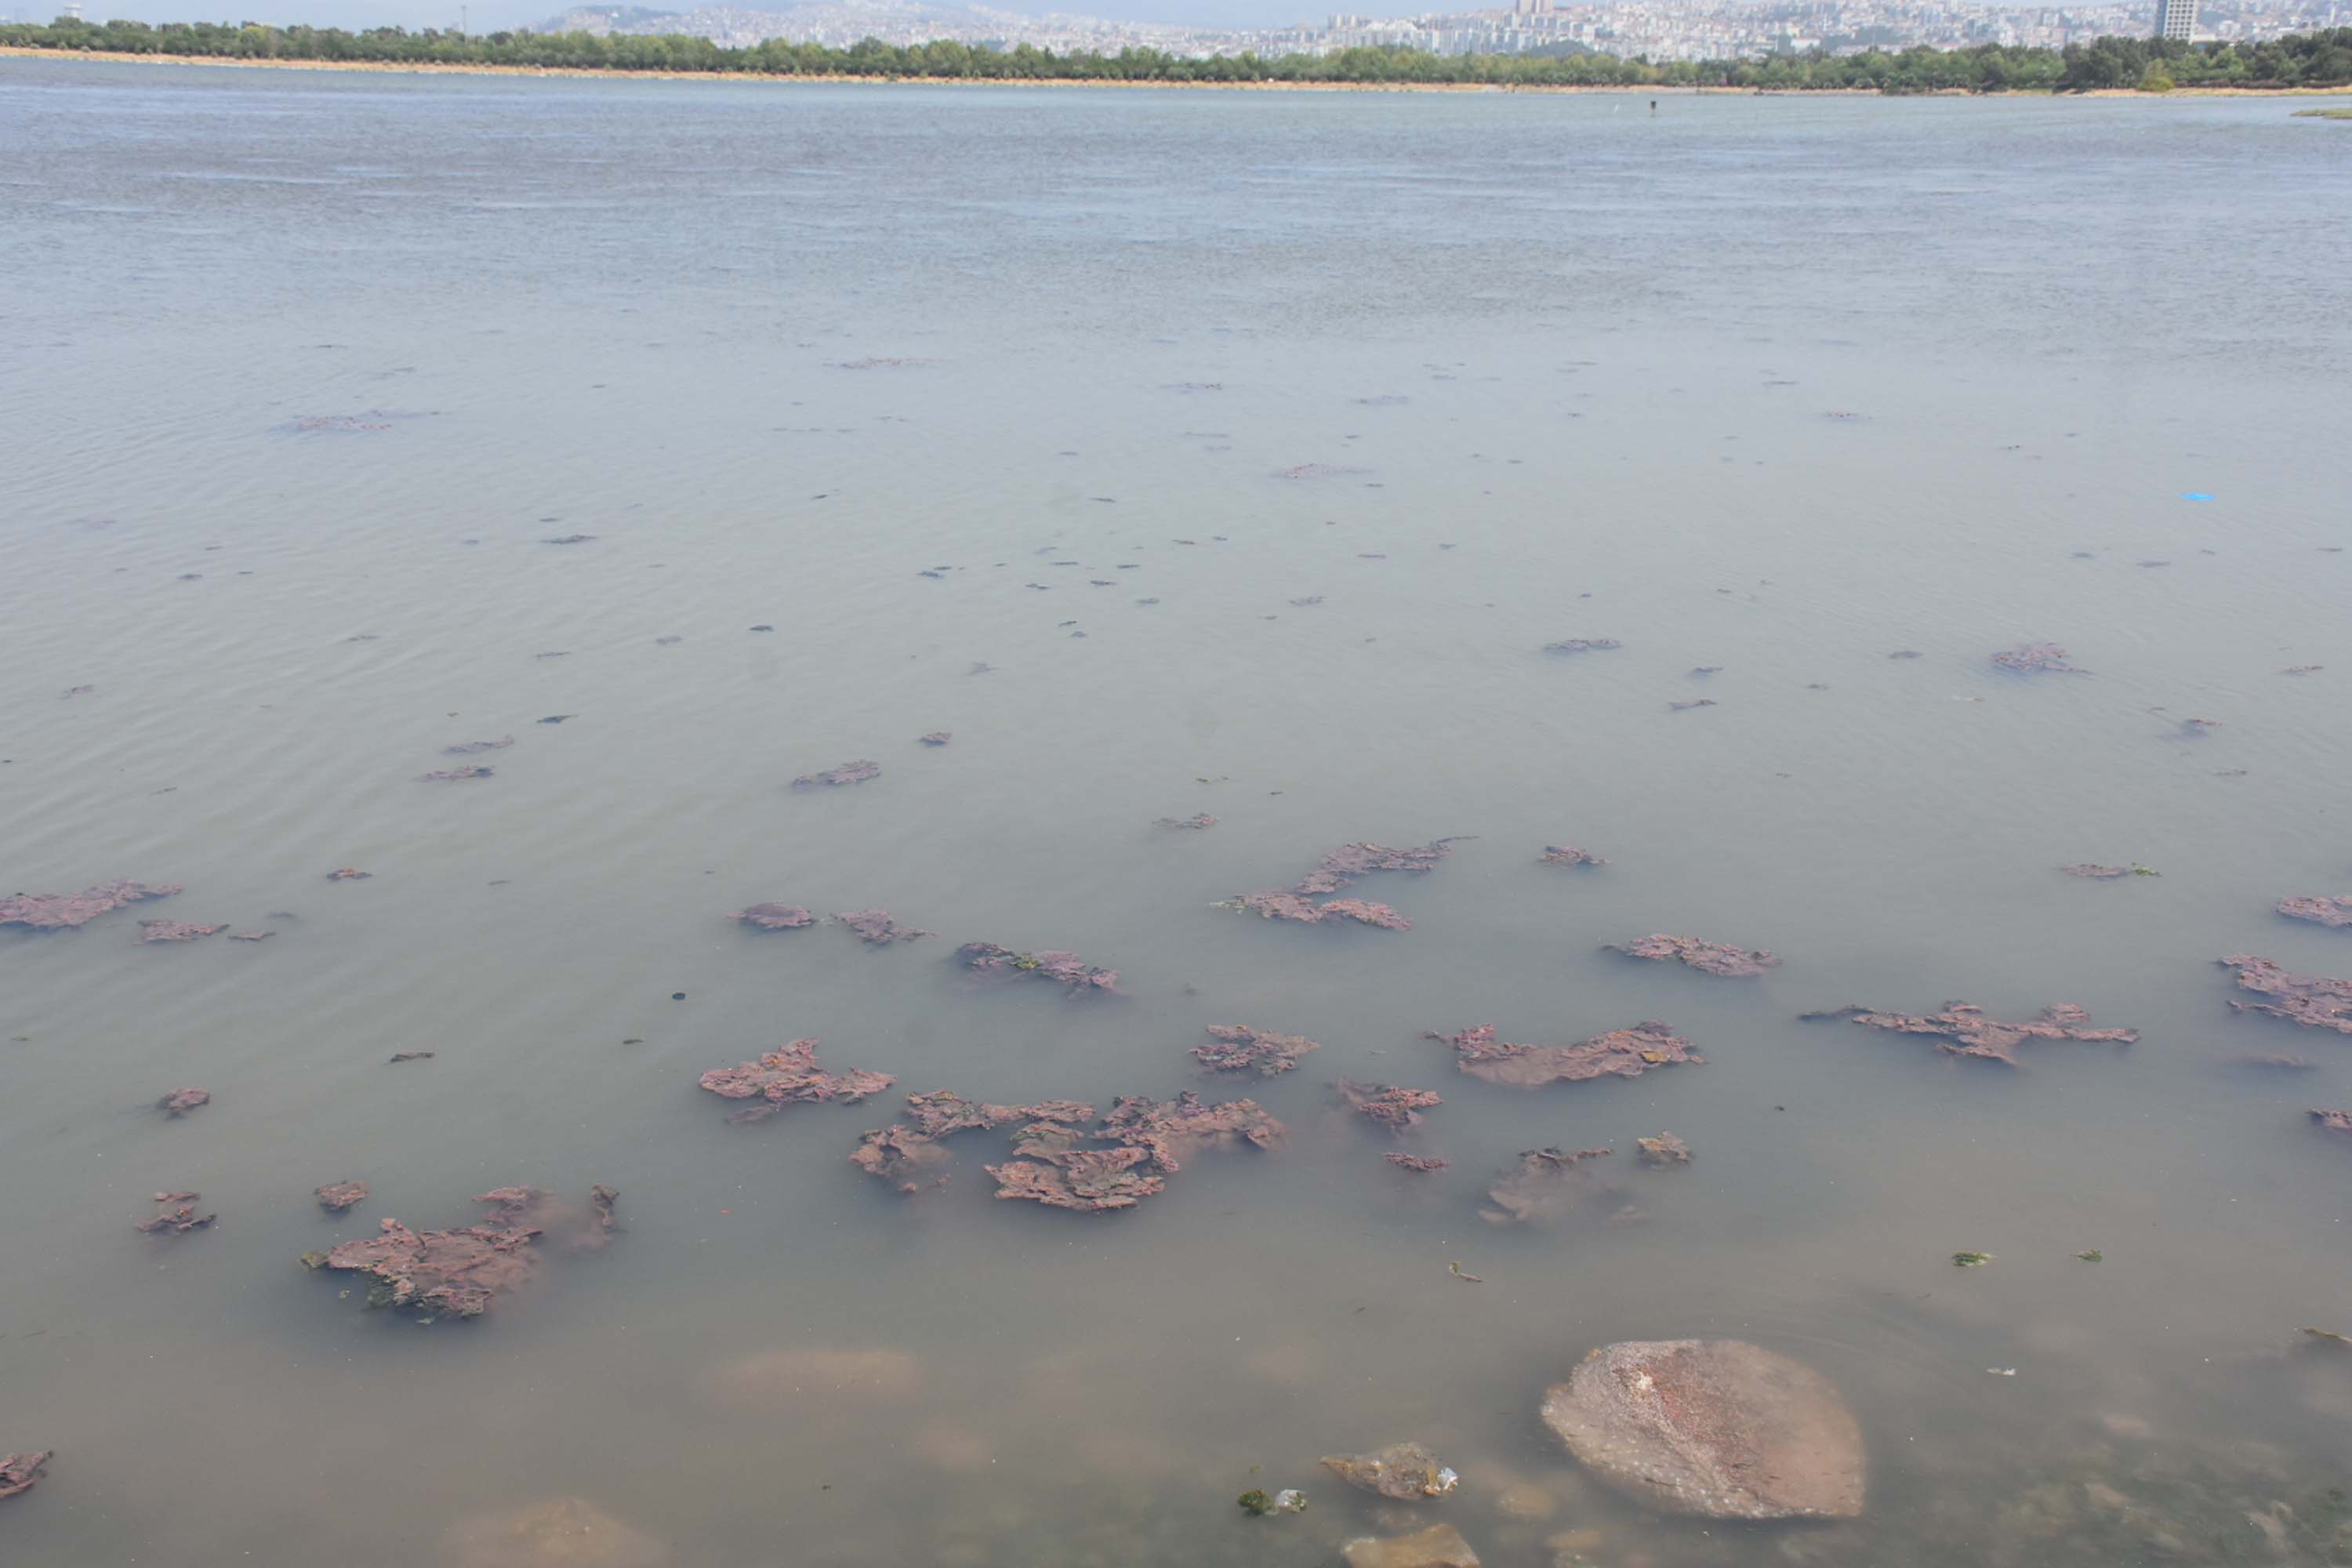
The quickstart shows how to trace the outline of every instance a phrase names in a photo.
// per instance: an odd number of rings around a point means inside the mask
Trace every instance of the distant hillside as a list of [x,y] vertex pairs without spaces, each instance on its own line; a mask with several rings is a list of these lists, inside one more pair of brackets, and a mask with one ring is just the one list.
[[579,6],[542,23],[544,31],[631,35],[671,34],[707,37],[738,47],[773,38],[844,47],[870,37],[898,41],[956,40],[969,43],[1093,39],[1113,34],[1188,33],[1193,30],[1103,22],[1087,16],[1031,16],[979,6],[926,3],[922,0],[785,0],[779,4],[704,5],[677,12],[632,5]]

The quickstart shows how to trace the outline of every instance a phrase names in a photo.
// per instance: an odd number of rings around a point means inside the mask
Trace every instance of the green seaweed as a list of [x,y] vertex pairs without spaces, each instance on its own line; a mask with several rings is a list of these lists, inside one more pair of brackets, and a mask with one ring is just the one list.
[[1992,1254],[1977,1251],[1959,1251],[1951,1255],[1951,1261],[1956,1267],[1966,1268],[1980,1267],[1992,1261]]
[[1239,1495],[1237,1500],[1238,1506],[1245,1512],[1253,1517],[1263,1517],[1271,1511],[1273,1505],[1268,1494],[1262,1489],[1252,1489]]
[[2078,1259],[2088,1262],[2096,1263],[2104,1260],[2102,1251],[2097,1248],[2094,1248],[2073,1255]]

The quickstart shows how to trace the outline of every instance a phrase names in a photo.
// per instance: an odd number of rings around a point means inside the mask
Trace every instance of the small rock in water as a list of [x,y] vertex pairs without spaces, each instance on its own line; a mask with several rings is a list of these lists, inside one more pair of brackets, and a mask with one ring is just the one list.
[[931,931],[900,925],[882,909],[835,913],[835,918],[869,944],[883,945],[935,935]]
[[323,1208],[331,1213],[341,1214],[366,1198],[370,1190],[366,1182],[347,1181],[324,1184],[315,1189],[316,1199]]
[[1686,1142],[1672,1132],[1662,1132],[1653,1137],[1636,1138],[1640,1159],[1645,1164],[1659,1166],[1690,1163],[1694,1153]]
[[925,733],[918,737],[919,742],[924,745],[933,747],[944,747],[951,742],[952,735],[951,731],[939,731]]
[[209,1091],[200,1088],[185,1088],[172,1091],[157,1102],[157,1108],[174,1119],[208,1103],[213,1099]]
[[2052,643],[2032,643],[1994,654],[1990,659],[1997,667],[2021,673],[2089,673],[2066,662],[2068,656],[2064,648]]
[[1695,938],[1654,932],[1627,944],[1610,944],[1604,951],[1614,951],[1633,958],[1657,962],[1675,960],[1708,974],[1730,977],[1754,976],[1781,962],[1772,953],[1760,950],[1749,951]]
[[1188,818],[1179,818],[1165,816],[1155,820],[1154,826],[1168,829],[1202,830],[1217,825],[1219,818],[1205,813],[1201,813]]
[[860,784],[878,776],[881,771],[877,763],[870,760],[856,760],[821,772],[800,776],[792,781],[793,788],[807,788],[819,785],[837,787]]
[[419,782],[450,782],[491,777],[495,773],[492,767],[476,764],[467,764],[453,770],[437,770],[420,776]]
[[1655,1506],[1701,1517],[1749,1520],[1856,1517],[1864,1502],[1865,1462],[1859,1426],[1833,1386],[1806,1365],[1741,1341],[1623,1342],[1592,1351],[1566,1382],[1547,1391],[1542,1417],[1582,1464],[1605,1481]]
[[1364,1537],[1348,1542],[1340,1550],[1349,1568],[1480,1568],[1480,1559],[1458,1530],[1450,1524],[1440,1523],[1411,1535],[1393,1537]]
[[2283,900],[2276,906],[2277,912],[2289,918],[2308,921],[2333,928],[2352,928],[2352,896],[2298,897]]
[[1576,637],[1545,645],[1543,651],[1555,654],[1571,654],[1618,649],[1623,645],[1616,638],[1591,638]]
[[326,874],[326,880],[347,880],[368,879],[372,877],[373,873],[352,868],[346,867],[337,868]]
[[1216,1043],[1192,1047],[1192,1055],[1205,1066],[1216,1071],[1253,1071],[1268,1078],[1294,1069],[1302,1055],[1318,1048],[1318,1043],[1298,1037],[1261,1030],[1246,1025],[1213,1025],[1204,1026]]
[[1364,1455],[1324,1457],[1319,1463],[1351,1484],[1391,1500],[1412,1500],[1443,1496],[1454,1490],[1459,1480],[1454,1471],[1440,1465],[1432,1452],[1418,1442],[1395,1443]]
[[807,928],[814,924],[816,917],[803,906],[790,906],[773,902],[764,902],[750,906],[730,915],[731,919],[757,930],[772,931]]
[[2268,1002],[2230,1002],[2233,1010],[2252,1012],[2282,1018],[2305,1026],[2324,1028],[2352,1036],[2352,981],[2291,973],[2272,960],[2243,954],[2223,958],[2221,963],[2237,970],[2240,988],[2273,998]]
[[1542,858],[1543,863],[1569,867],[1598,867],[1608,863],[1606,859],[1580,847],[1570,845],[1546,845]]
[[443,754],[456,756],[472,755],[510,747],[516,740],[511,734],[496,740],[480,740],[455,744],[443,748]]
[[159,1212],[152,1217],[136,1225],[135,1229],[151,1234],[183,1234],[210,1226],[218,1218],[215,1214],[198,1215],[193,1205],[199,1195],[194,1190],[155,1193],[152,1199],[159,1206]]
[[53,1450],[11,1453],[0,1458],[0,1501],[14,1497],[30,1489],[45,1474],[45,1466],[54,1454]]
[[184,889],[178,884],[149,885],[120,879],[99,884],[76,894],[15,894],[0,899],[0,926],[16,925],[33,929],[58,929],[77,927],[130,903],[177,894]]
[[194,941],[218,933],[227,929],[226,924],[203,924],[159,920],[142,920],[140,923],[142,933],[138,941],[144,943],[182,942]]

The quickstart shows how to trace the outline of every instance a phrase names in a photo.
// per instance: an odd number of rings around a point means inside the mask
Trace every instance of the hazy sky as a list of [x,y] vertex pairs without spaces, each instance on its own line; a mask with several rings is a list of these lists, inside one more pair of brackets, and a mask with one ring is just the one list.
[[[459,0],[84,0],[85,14],[95,20],[116,15],[152,22],[195,19],[302,22],[351,28],[389,25],[415,27],[457,25]],[[1059,11],[1118,18],[1169,21],[1223,26],[1278,26],[1323,16],[1341,0],[982,0],[998,9],[1040,14]],[[565,9],[574,0],[466,0],[469,23],[476,30],[534,25]],[[1449,0],[1404,1],[1347,0],[1344,9],[1365,15],[1405,15],[1444,7]],[[63,10],[63,0],[0,0],[0,16],[43,21]],[[695,0],[635,0],[652,9],[689,10]]]

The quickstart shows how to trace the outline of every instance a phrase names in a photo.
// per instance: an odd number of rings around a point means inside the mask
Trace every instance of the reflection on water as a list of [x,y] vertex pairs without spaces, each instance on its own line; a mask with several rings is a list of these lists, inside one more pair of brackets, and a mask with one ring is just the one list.
[[[2352,1100],[2336,1037],[2231,1012],[2226,953],[2352,975],[2345,933],[2273,914],[2277,899],[2352,891],[2336,821],[2352,660],[2334,382],[2352,308],[2324,225],[2343,153],[2271,104],[1669,99],[1654,120],[1591,98],[1097,92],[370,78],[0,62],[1,216],[19,260],[0,363],[11,484],[0,539],[0,786],[9,889],[171,880],[187,891],[64,931],[0,931],[1,1450],[56,1447],[49,1479],[0,1508],[10,1563],[1331,1563],[1347,1539],[1452,1521],[1489,1564],[2339,1560],[2352,1358],[2303,1328],[2352,1328],[2342,1211],[2352,1152],[2305,1115]],[[1542,1391],[1600,1343],[1676,1337],[1748,1339],[1821,1370],[1854,1407],[1872,1467],[1859,1521],[1769,1528],[1665,1520],[1597,1487],[1537,1419]],[[847,1161],[911,1091],[1017,1105],[1251,1097],[1288,1127],[1276,1149],[1202,1149],[1131,1211],[1079,1215],[989,1196],[1017,1128],[961,1132],[912,1197]],[[473,1224],[473,1194],[523,1183],[573,1198],[618,1188],[615,1245],[547,1256],[530,1286],[468,1324],[366,1310],[352,1277],[295,1263],[377,1226]],[[1460,1073],[1436,1032],[1562,1047],[1654,1018],[1705,1062],[1528,1089]],[[1921,1016],[1957,997],[2011,1021],[2069,1002],[2137,1042],[2026,1041],[2014,1068],[1803,1013],[1852,1005]],[[1456,837],[1444,864],[1350,886],[1412,928],[1260,918],[1220,901],[1290,886],[1335,845]],[[697,1079],[802,1038],[895,1086],[740,1126]],[[1592,1148],[1612,1199],[1507,1226],[1479,1215],[1524,1150]],[[1349,1490],[1316,1461],[1410,1439],[1461,1473],[1454,1494],[1413,1505]],[[965,972],[952,949],[975,940],[1117,969],[1120,996]],[[1192,1055],[1213,1023],[1316,1040],[1292,1073],[1212,1079]],[[760,931],[728,917],[761,902],[887,915],[938,936],[868,945],[836,921]],[[1779,956],[1743,977],[1601,951],[1656,931]],[[1442,1096],[1394,1136],[1328,1087],[1341,1078]],[[177,1190],[221,1219],[184,1236],[131,1228]],[[271,937],[138,943],[142,914]],[[1990,656],[2042,641],[2090,675],[2005,671]],[[1234,1498],[1289,1486],[1308,1510],[1251,1520]],[[1666,1132],[1693,1158],[1645,1166],[1633,1140]],[[880,770],[854,785],[789,787],[853,760]],[[357,1179],[370,1196],[337,1216],[313,1189]]]

